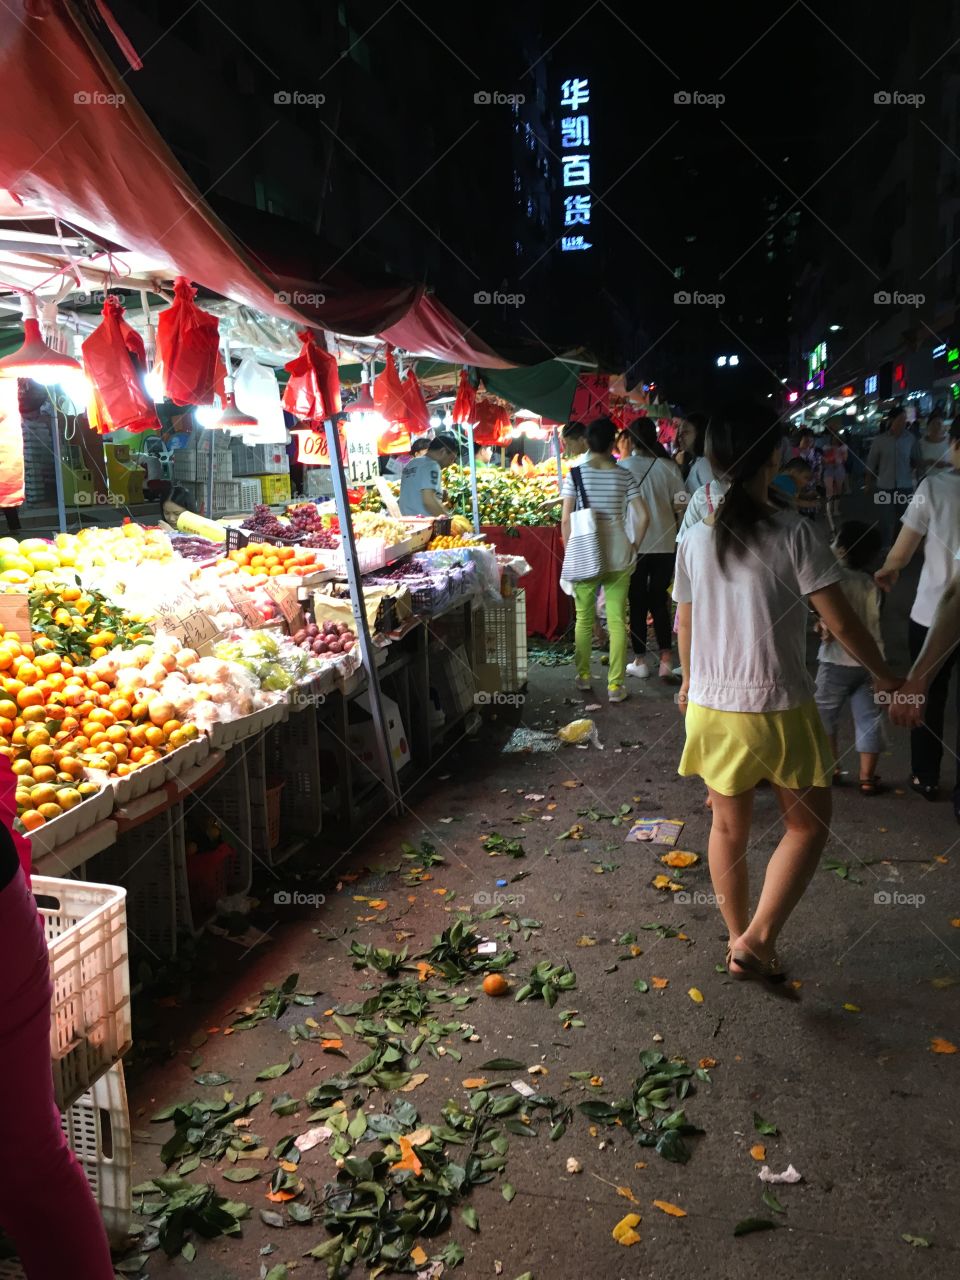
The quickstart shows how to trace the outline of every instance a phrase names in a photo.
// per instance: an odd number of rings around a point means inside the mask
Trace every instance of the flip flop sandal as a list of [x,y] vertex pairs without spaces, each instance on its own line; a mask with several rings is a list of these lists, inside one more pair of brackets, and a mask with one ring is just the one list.
[[[767,962],[760,961],[747,952],[730,952],[730,964],[735,965],[736,969],[728,969],[733,977],[756,978],[774,985],[782,984],[786,980],[787,974],[781,967],[776,956]],[[737,969],[743,971],[738,975]]]
[[874,797],[883,794],[889,789],[879,781],[879,777],[875,775],[869,778],[859,780],[859,791],[862,796],[869,797]]

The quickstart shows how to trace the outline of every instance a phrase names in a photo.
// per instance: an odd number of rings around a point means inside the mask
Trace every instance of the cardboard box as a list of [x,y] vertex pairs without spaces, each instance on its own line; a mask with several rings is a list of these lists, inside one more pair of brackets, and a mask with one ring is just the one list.
[[[367,718],[348,725],[347,744],[351,752],[376,775],[382,777],[381,763],[377,745],[376,732],[370,706],[369,693],[365,692],[357,697],[352,704],[351,711],[358,708],[367,713]],[[397,773],[411,758],[410,748],[397,704],[381,693],[381,702],[386,723],[388,741]],[[362,785],[362,768],[358,780]]]

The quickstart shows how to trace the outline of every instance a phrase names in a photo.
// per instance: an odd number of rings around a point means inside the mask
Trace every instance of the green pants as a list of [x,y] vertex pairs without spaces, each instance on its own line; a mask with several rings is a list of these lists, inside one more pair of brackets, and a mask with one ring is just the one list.
[[591,580],[574,583],[574,597],[576,612],[575,639],[575,663],[578,677],[589,677],[597,590],[601,585],[604,589],[609,649],[608,685],[611,690],[620,688],[624,684],[627,653],[627,615],[628,595],[632,568],[603,575]]

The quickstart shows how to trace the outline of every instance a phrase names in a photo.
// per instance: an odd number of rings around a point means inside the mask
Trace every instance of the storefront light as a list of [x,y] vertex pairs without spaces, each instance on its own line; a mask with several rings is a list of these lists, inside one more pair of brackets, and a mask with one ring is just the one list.
[[82,374],[82,366],[77,360],[52,348],[43,339],[39,325],[36,300],[32,294],[22,294],[20,299],[24,326],[24,341],[19,349],[0,359],[0,376],[28,378],[44,385],[54,385],[62,382],[66,373]]

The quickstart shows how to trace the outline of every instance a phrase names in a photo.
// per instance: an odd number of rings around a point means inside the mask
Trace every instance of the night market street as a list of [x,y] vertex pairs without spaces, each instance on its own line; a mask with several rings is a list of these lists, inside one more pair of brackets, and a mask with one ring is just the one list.
[[[683,731],[669,687],[633,681],[631,701],[593,713],[604,749],[498,755],[516,715],[508,710],[446,759],[400,823],[380,823],[337,867],[344,881],[257,875],[268,941],[248,952],[231,943],[206,940],[181,997],[139,1008],[137,1061],[129,1073],[138,1183],[157,1175],[170,1124],[149,1124],[149,1116],[173,1102],[221,1093],[191,1082],[201,1072],[221,1072],[237,1100],[257,1087],[266,1092],[249,1125],[266,1146],[312,1128],[306,1104],[284,1119],[268,1114],[270,1099],[283,1092],[297,1099],[348,1065],[310,1041],[291,1044],[287,1029],[311,1013],[354,1064],[367,1050],[322,1013],[370,995],[385,976],[349,968],[351,943],[423,952],[463,909],[479,916],[496,893],[518,895],[514,906],[478,928],[519,953],[507,970],[511,996],[491,1000],[472,979],[450,988],[476,997],[460,1014],[480,1040],[445,1039],[463,1058],[423,1056],[424,1083],[399,1097],[415,1104],[422,1124],[436,1123],[449,1098],[466,1106],[465,1080],[496,1079],[501,1097],[517,1077],[574,1110],[564,1134],[554,1143],[548,1111],[530,1111],[532,1136],[512,1134],[505,1169],[468,1198],[480,1222],[475,1234],[455,1211],[450,1237],[420,1241],[431,1258],[455,1239],[467,1255],[458,1275],[569,1278],[733,1276],[757,1269],[797,1277],[954,1276],[960,1244],[955,1210],[960,1164],[955,1110],[957,1057],[930,1051],[935,1037],[957,1038],[960,959],[957,829],[947,803],[929,805],[904,789],[907,735],[896,731],[880,769],[895,791],[868,800],[848,786],[835,791],[835,823],[824,861],[783,939],[795,1000],[716,972],[723,959],[720,916],[697,897],[711,892],[703,857],[709,823],[700,782],[675,776]],[[671,1163],[618,1127],[594,1126],[576,1105],[629,1095],[644,1049],[715,1064],[684,1105],[703,1135],[690,1138],[688,1164]],[[237,1187],[222,1178],[225,1161],[198,1170],[226,1195],[253,1206],[240,1240],[199,1241],[192,1276],[244,1280],[263,1264],[297,1263],[306,1276],[319,1264],[301,1256],[327,1237],[319,1225],[264,1226],[259,1211],[284,1211],[264,1198],[275,1162],[262,1160],[258,1180]],[[683,818],[681,845],[702,860],[681,875],[691,904],[651,887],[664,845],[623,844],[626,828],[584,813],[615,815],[623,803],[636,815]],[[520,723],[549,729],[579,715],[569,666],[534,667]],[[316,1003],[224,1038],[224,1029],[293,971]],[[578,983],[554,1007],[511,998],[533,966],[542,961],[570,964]],[[424,838],[446,859],[414,890],[397,871],[403,840],[417,847]],[[759,792],[750,864],[757,875],[776,839],[776,809],[770,792]],[[297,1173],[320,1191],[334,1170],[323,1143],[303,1155]],[[274,908],[276,886],[328,895],[323,908]],[[895,591],[885,620],[894,662],[909,583]],[[522,842],[525,858],[488,857],[479,842],[493,832]],[[624,1255],[610,1231],[632,1209],[640,1216],[638,1245]],[[255,1084],[256,1073],[295,1051],[304,1064],[275,1081]],[[764,1165],[779,1174],[794,1166],[803,1181],[766,1188],[757,1176]],[[734,1227],[748,1218],[775,1223],[777,1228],[735,1239]],[[155,1252],[146,1267],[152,1279],[184,1271]],[[484,1071],[480,1065],[498,1057],[520,1061],[524,1070]],[[529,936],[502,923],[509,917],[540,921]],[[365,1111],[389,1110],[388,1095],[374,1093]],[[685,1211],[682,1219],[654,1207],[657,1199]],[[757,1133],[755,1114],[779,1132]],[[583,840],[559,838],[580,823]],[[373,913],[359,896],[388,904]],[[783,1212],[763,1202],[767,1188]],[[145,1066],[151,1052],[170,1060]],[[502,1182],[517,1190],[505,1204]]]

